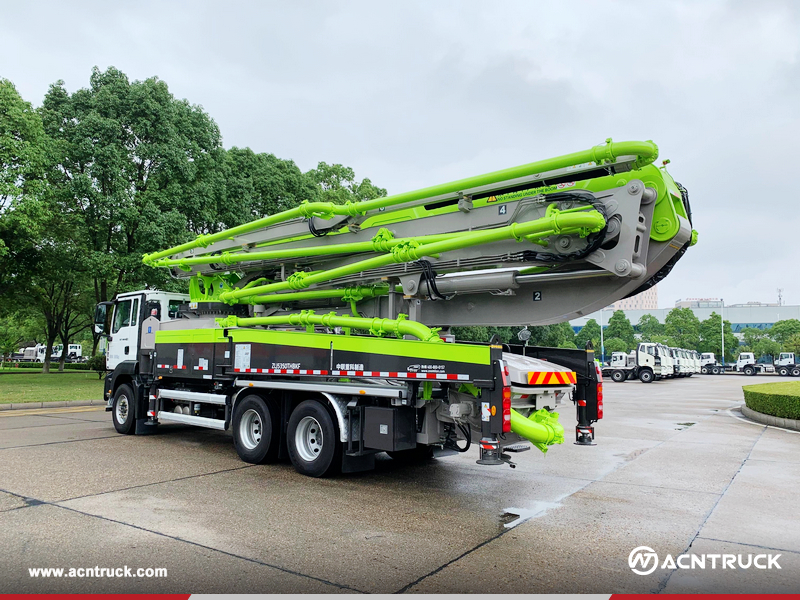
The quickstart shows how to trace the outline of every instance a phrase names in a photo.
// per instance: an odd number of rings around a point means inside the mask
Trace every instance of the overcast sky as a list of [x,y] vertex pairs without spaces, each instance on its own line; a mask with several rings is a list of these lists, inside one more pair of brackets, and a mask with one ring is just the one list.
[[13,81],[24,98],[39,106],[50,84],[62,78],[70,91],[87,86],[92,66],[116,66],[133,79],[160,76],[175,95],[202,106],[220,125],[225,146],[244,146],[293,160],[305,171],[321,160],[351,165],[358,175],[396,193],[588,148],[612,136],[616,141],[653,139],[670,162],[670,173],[689,189],[699,239],[659,288],[660,306],[669,307],[680,297],[723,297],[726,302],[775,301],[780,287],[786,304],[800,304],[800,204],[796,185],[800,147],[800,2],[721,2],[357,2],[25,2],[0,0],[0,75]]

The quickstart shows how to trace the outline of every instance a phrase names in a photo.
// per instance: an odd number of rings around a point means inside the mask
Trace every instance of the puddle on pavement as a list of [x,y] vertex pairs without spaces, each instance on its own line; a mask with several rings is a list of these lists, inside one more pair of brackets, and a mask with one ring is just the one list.
[[539,501],[541,502],[535,502],[533,507],[524,509],[518,508],[506,508],[501,516],[504,528],[510,529],[532,518],[542,517],[548,510],[555,508],[560,507],[561,503]]

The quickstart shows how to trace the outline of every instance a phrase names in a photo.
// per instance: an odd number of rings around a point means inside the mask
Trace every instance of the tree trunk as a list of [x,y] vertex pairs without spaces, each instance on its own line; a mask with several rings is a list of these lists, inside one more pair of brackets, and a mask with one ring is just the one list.
[[43,366],[42,373],[50,373],[51,360],[51,356],[55,339],[55,336],[52,337],[48,336],[44,362]]

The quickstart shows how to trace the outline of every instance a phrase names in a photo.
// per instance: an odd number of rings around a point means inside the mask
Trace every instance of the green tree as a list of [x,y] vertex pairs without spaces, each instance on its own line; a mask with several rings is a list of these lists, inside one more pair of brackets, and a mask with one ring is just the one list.
[[601,335],[600,326],[595,319],[589,319],[585,325],[581,329],[575,337],[574,343],[581,349],[585,348],[587,341],[591,341],[595,348],[596,354],[600,354],[600,339]]
[[319,200],[341,204],[349,201],[354,202],[365,200],[370,200],[385,196],[387,191],[372,184],[370,180],[366,178],[359,182],[355,177],[354,169],[338,164],[330,165],[324,162],[319,162],[317,168],[309,171],[307,175],[320,189]]
[[657,340],[653,338],[659,336],[664,336],[665,332],[664,325],[654,316],[650,314],[644,314],[640,319],[636,327],[641,336],[642,341],[649,342],[656,342]]
[[792,337],[800,333],[800,320],[794,319],[776,321],[768,331],[769,336],[778,343],[784,344]]
[[759,341],[766,337],[767,337],[767,333],[763,330],[748,327],[741,330],[742,338],[744,344],[750,347],[754,347]]
[[46,162],[46,153],[45,136],[41,119],[30,103],[23,100],[12,83],[5,79],[0,79],[0,213],[12,201],[18,198],[24,193],[31,193],[30,187],[40,184]]
[[756,341],[752,345],[753,351],[757,359],[763,357],[770,356],[774,360],[779,355],[782,345],[766,336],[764,336]]
[[201,108],[174,98],[166,83],[156,78],[131,82],[123,72],[111,67],[104,72],[93,68],[89,87],[69,94],[61,80],[52,85],[46,95],[40,111],[46,132],[53,141],[53,167],[48,174],[54,197],[64,214],[75,217],[74,237],[82,245],[96,302],[110,299],[119,291],[151,284],[165,286],[169,277],[164,271],[146,268],[141,263],[142,254],[184,241],[190,237],[188,216],[195,212],[193,186],[202,182],[198,170],[209,164],[220,146],[220,133],[215,123]]
[[[713,311],[708,318],[701,322],[700,327],[700,334],[701,340],[698,350],[701,352],[709,352],[719,356],[721,351],[722,335],[721,328],[722,330],[721,316]],[[733,333],[731,324],[727,319],[724,323],[725,360],[729,361],[733,360],[740,350],[738,338]]]
[[612,337],[604,339],[605,353],[606,357],[610,357],[613,352],[629,352],[630,348],[626,341],[618,337]]
[[[612,314],[604,333],[605,337],[611,339],[618,339],[623,342],[625,346],[624,350],[616,350],[628,352],[636,345],[634,334],[634,329],[630,322],[622,310],[617,310]],[[608,340],[605,345],[608,347]]]
[[786,350],[793,353],[794,351],[795,355],[800,355],[800,333],[795,333],[785,340],[783,345]]
[[671,345],[682,348],[696,350],[700,344],[700,322],[691,309],[687,308],[674,308],[667,315],[665,319],[665,333],[673,342]]

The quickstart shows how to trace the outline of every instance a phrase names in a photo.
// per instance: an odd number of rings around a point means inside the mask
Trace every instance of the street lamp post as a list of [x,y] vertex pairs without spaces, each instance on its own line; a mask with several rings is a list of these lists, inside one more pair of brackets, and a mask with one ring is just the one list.
[[601,309],[601,321],[600,325],[601,331],[601,363],[605,365],[604,354],[604,333],[603,329],[604,315],[604,309]]
[[725,364],[724,352],[725,354],[724,330],[724,299],[721,299],[721,337],[722,357],[721,357],[723,368]]

